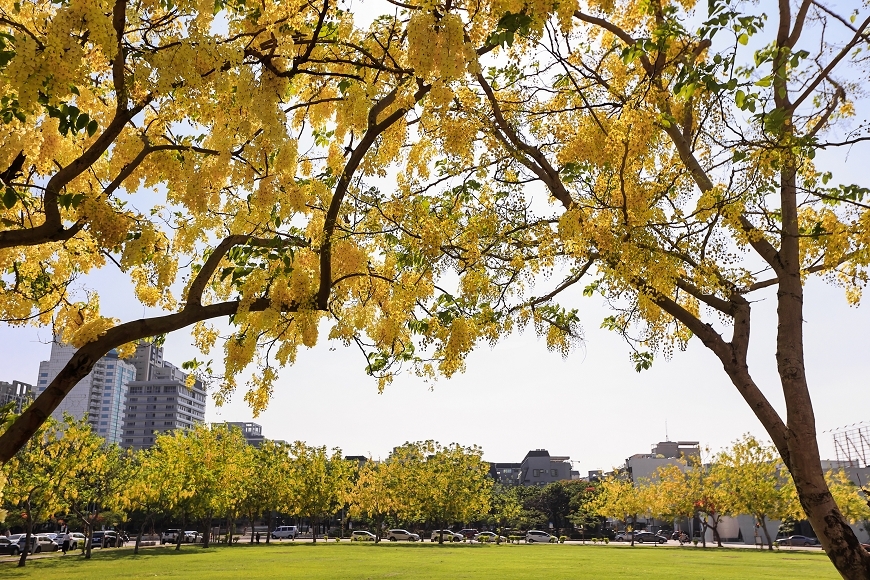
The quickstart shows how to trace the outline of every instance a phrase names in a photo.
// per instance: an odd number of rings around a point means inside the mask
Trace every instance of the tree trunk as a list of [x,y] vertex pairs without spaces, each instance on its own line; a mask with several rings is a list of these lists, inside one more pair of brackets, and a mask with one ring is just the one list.
[[722,544],[720,535],[718,531],[718,527],[720,516],[714,516],[713,521],[714,525],[710,527],[712,527],[714,538],[717,544],[717,547],[721,548]]
[[175,550],[180,552],[181,547],[181,543],[184,536],[185,518],[184,514],[182,514],[181,525],[178,533],[176,539],[176,545]]
[[768,530],[766,526],[766,517],[762,515],[758,519],[761,528],[767,541],[769,551],[773,551],[772,540]]
[[631,536],[631,541],[630,545],[633,547],[635,544],[635,536],[636,520],[636,516],[632,518],[631,519],[632,523]]
[[318,518],[311,518],[311,523],[312,537],[313,543],[316,543]]
[[205,528],[203,538],[203,548],[208,548],[210,544],[211,537],[212,515],[210,511],[205,519]]
[[849,580],[870,578],[870,555],[861,546],[851,528],[836,505],[824,478],[817,441],[814,413],[806,376],[803,343],[803,288],[801,276],[800,237],[797,206],[796,160],[789,155],[781,171],[780,193],[782,212],[781,248],[779,254],[781,265],[777,295],[778,303],[778,326],[776,360],[787,409],[787,449],[780,449],[781,455],[793,478],[803,508],[826,553],[840,574]]
[[270,544],[270,541],[273,529],[273,512],[270,508],[268,511],[267,530],[266,540],[266,544]]
[[148,521],[148,517],[146,517],[141,526],[136,539],[134,549],[134,555],[138,554],[141,543],[142,538],[144,534],[144,530],[146,526]]
[[93,527],[92,522],[85,518],[83,520],[85,524],[86,530],[86,540],[85,559],[90,559],[91,557],[93,545]]
[[25,507],[26,521],[26,525],[25,544],[22,550],[17,567],[23,567],[26,565],[26,561],[30,546],[30,541],[32,533],[32,520],[29,507]]

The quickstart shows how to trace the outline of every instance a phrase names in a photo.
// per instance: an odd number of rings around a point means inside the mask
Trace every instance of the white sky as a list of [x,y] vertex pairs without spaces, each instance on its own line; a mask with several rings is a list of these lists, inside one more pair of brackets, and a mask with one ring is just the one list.
[[[266,437],[341,447],[346,454],[384,456],[395,446],[409,440],[427,439],[482,446],[488,461],[520,461],[529,449],[545,448],[555,455],[569,455],[580,472],[619,465],[631,454],[649,451],[651,445],[665,438],[665,423],[670,440],[696,440],[716,451],[747,431],[765,439],[767,435],[727,378],[717,360],[695,339],[670,361],[658,358],[650,371],[637,374],[628,358],[628,348],[617,335],[598,328],[608,312],[600,297],[582,298],[582,283],[563,297],[563,305],[579,308],[586,335],[585,346],[565,359],[548,351],[532,330],[505,339],[493,349],[483,346],[469,357],[467,373],[430,386],[410,375],[401,376],[380,395],[375,382],[364,374],[365,361],[358,351],[327,342],[300,353],[297,365],[282,370],[270,409],[254,420],[240,393],[220,410],[209,404],[207,421],[255,421],[263,425]],[[870,419],[867,397],[867,339],[870,322],[867,307],[848,308],[841,291],[814,280],[808,284],[805,301],[806,359],[823,457],[832,457],[833,447],[825,430]],[[0,326],[0,380],[36,383],[39,361],[49,357],[50,330]],[[775,296],[770,290],[755,297],[750,370],[774,405],[784,414],[784,406],[775,369]],[[143,314],[123,274],[107,269],[87,278],[88,286],[100,290],[104,314],[130,321]],[[844,182],[861,182],[862,151],[853,150],[848,158],[820,155],[822,163]],[[188,332],[181,331],[167,338],[165,358],[176,364],[202,355],[192,346]]]

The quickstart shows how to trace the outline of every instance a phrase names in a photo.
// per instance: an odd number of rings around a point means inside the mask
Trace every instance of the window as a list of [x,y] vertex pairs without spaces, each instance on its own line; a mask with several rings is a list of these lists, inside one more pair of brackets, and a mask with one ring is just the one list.
[[47,377],[48,375],[48,373],[40,373],[39,376],[42,377]]
[[108,425],[108,421],[102,421],[101,420],[100,425]]
[[543,470],[538,469],[534,469],[533,472],[533,476],[536,477],[540,477],[541,471]]
[[102,411],[109,411],[110,409],[110,407],[106,406],[104,407],[102,407]]
[[107,418],[110,416],[107,414],[103,414],[102,413],[101,418]]
[[551,469],[550,471],[550,475],[554,477],[558,476],[558,472],[557,469]]
[[40,379],[38,384],[45,384],[47,383],[47,379]]

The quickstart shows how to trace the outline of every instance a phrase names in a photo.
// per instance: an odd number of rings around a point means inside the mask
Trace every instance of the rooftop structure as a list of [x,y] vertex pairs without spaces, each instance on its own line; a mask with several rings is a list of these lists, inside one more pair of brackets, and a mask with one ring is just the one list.
[[34,398],[34,386],[14,379],[11,383],[0,380],[0,407],[4,406],[10,403],[14,403],[14,412],[19,415]]

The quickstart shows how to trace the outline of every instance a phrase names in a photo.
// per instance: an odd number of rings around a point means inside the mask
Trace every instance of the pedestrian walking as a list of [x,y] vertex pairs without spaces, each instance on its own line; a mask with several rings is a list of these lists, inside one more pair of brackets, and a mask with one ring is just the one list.
[[70,545],[71,539],[71,535],[68,531],[64,533],[62,540],[62,544],[61,548],[64,556],[67,555]]
[[259,544],[260,542],[260,532],[256,532],[255,536],[256,538],[256,543]]

